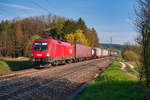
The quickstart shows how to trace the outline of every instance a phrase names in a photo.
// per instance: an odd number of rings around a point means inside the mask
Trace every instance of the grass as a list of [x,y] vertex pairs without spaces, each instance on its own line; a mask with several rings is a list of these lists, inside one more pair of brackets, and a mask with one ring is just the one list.
[[0,63],[0,75],[15,71],[21,70],[29,68],[32,68],[33,66],[29,61],[28,59],[20,59],[8,58],[10,59],[1,60]]
[[135,70],[138,72],[139,72],[139,68],[137,64],[136,63],[136,62],[131,61],[133,62],[129,61],[127,62],[133,65]]
[[140,75],[138,73],[134,72],[128,64],[127,63],[125,68],[127,72],[137,76]]
[[93,80],[91,84],[78,96],[77,96],[75,100],[149,100],[150,97],[148,97],[150,93],[150,91],[145,90],[144,86],[140,85],[137,79],[127,75],[127,74],[120,70],[121,64],[115,60],[103,73]]
[[139,72],[139,68],[138,68],[137,64],[133,64],[134,68],[137,72]]
[[123,60],[120,54],[116,59],[116,61],[121,62],[123,62]]

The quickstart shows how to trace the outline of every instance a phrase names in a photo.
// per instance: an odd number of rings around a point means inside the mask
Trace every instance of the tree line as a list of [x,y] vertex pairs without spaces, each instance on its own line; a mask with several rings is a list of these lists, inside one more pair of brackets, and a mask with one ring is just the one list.
[[22,19],[18,18],[14,18],[13,20],[9,20],[1,21],[0,24],[0,56],[3,57],[11,57],[26,56],[30,56],[31,52],[31,48],[33,40],[43,37],[45,33],[54,39],[68,42],[73,43],[76,38],[76,42],[82,44],[89,46],[99,46],[99,41],[96,30],[93,28],[88,28],[82,18],[80,18],[77,20],[69,19],[62,17],[50,14],[45,16],[31,17]]

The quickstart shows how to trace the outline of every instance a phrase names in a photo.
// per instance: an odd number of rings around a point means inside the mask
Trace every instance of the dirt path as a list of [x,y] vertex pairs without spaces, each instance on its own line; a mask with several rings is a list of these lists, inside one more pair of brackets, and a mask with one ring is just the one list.
[[[138,79],[138,77],[137,76],[132,74],[126,71],[128,70],[125,69],[126,65],[126,64],[122,62],[120,62],[122,65],[121,70],[123,71],[128,75]],[[134,66],[132,66],[128,65],[132,68],[130,69],[134,69]]]
[[126,65],[124,63],[120,62],[122,65],[121,69],[125,71],[127,71],[125,69]]
[[81,85],[85,82],[94,77],[97,72],[100,72],[100,69],[103,70],[112,62],[112,57],[107,57],[104,59],[95,59],[87,61],[76,63],[69,64],[57,67],[51,68],[48,69],[37,73],[29,74],[18,77],[19,76],[11,78],[10,78],[6,80],[0,80],[0,100],[64,100],[74,91]]
[[135,70],[133,65],[128,63],[127,63],[130,67],[132,71],[136,72],[137,74],[139,73]]

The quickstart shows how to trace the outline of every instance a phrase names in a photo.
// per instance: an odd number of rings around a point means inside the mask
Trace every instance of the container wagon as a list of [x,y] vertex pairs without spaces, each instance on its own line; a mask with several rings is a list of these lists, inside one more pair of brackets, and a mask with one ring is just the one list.
[[102,48],[96,48],[96,57],[98,58],[102,58],[103,57],[102,52]]
[[90,58],[91,56],[91,47],[86,46],[79,44],[74,44],[75,55],[75,59],[78,61],[82,61]]
[[102,57],[106,57],[109,56],[109,53],[107,49],[103,49],[102,51],[103,51],[102,55],[104,56]]

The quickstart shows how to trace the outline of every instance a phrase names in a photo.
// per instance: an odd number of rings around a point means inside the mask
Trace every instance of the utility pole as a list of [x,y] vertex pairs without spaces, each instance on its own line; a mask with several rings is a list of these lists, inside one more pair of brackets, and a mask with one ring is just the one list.
[[112,35],[110,38],[110,49],[112,49]]
[[109,50],[111,56],[112,48],[112,35],[110,38],[110,52]]

